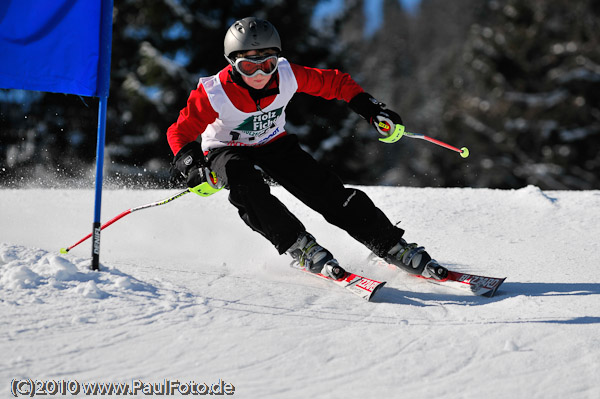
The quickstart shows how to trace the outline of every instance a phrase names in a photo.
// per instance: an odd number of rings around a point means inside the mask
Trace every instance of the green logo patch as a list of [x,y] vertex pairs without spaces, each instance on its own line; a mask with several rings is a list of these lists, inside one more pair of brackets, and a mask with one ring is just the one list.
[[263,113],[258,115],[254,115],[244,120],[239,126],[234,129],[234,131],[244,134],[256,137],[262,135],[269,129],[275,125],[275,122],[283,112],[283,107],[272,111]]

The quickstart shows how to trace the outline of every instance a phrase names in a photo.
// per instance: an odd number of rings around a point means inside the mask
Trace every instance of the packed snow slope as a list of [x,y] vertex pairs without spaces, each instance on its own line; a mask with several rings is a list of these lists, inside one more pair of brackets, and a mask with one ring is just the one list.
[[[279,255],[263,237],[247,228],[227,200],[225,191],[204,199],[191,193],[165,205],[133,213],[103,231],[101,246],[102,272],[89,271],[90,241],[61,256],[58,249],[71,245],[92,230],[93,190],[32,189],[0,190],[0,397],[10,397],[14,379],[90,382],[162,383],[166,380],[212,384],[224,381],[233,387],[236,398],[600,398],[600,192],[542,191],[533,185],[517,190],[363,187],[377,205],[406,231],[405,238],[423,244],[436,259],[454,270],[508,278],[494,298],[474,297],[409,276],[400,271],[365,265],[368,250],[277,187],[272,191],[295,212],[321,243],[332,251],[347,269],[388,282],[371,304],[332,284],[288,267],[289,258]],[[174,191],[105,190],[102,213],[105,221],[132,207],[169,197]]]

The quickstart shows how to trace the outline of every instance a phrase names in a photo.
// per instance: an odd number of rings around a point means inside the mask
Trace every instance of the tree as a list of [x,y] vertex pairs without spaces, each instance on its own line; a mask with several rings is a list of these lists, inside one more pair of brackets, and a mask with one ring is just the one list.
[[[390,109],[398,110],[402,116],[405,102],[414,59],[409,51],[408,16],[396,0],[386,0],[383,5],[384,20],[381,27],[370,37],[365,35],[366,24],[370,23],[364,15],[364,1],[348,2],[345,13],[341,19],[339,36],[345,51],[348,66],[347,70],[364,89],[380,101],[384,102]],[[347,178],[349,182],[364,184],[392,184],[407,177],[412,173],[407,169],[395,169],[391,166],[396,165],[399,159],[406,159],[407,146],[385,144],[378,141],[377,133],[371,126],[356,115],[352,114],[347,121],[348,126],[346,131],[351,133],[352,140],[360,144],[359,151],[352,153],[354,175]],[[344,158],[349,158],[347,149],[344,149],[346,155],[339,152],[334,155]]]
[[597,151],[600,146],[600,114],[598,97],[600,92],[600,57],[597,50],[600,39],[600,7],[593,1],[566,1],[509,0],[488,2],[485,11],[472,26],[462,57],[462,72],[457,77],[460,83],[450,96],[445,108],[445,127],[451,131],[460,131],[477,146],[475,152],[481,173],[466,180],[473,185],[500,187],[520,187],[526,184],[533,184],[545,189],[587,189],[600,187],[600,158]]
[[[472,155],[466,160],[441,149],[405,139],[389,149],[370,144],[366,148],[376,148],[379,167],[371,168],[382,176],[381,183],[411,185],[517,188],[527,184],[535,184],[545,189],[598,188],[600,159],[597,153],[600,137],[599,111],[600,59],[597,51],[599,38],[599,6],[593,1],[492,0],[484,2],[473,0],[422,0],[418,14],[407,19],[395,1],[384,2],[386,20],[376,35],[366,39],[351,35],[341,36],[358,49],[361,59],[353,73],[375,96],[384,97],[390,107],[399,111],[409,131],[422,132],[456,145],[469,147]],[[353,2],[346,32],[351,32],[362,14],[361,1]]]
[[[195,88],[199,77],[214,74],[227,64],[223,56],[223,38],[228,27],[237,19],[252,15],[272,21],[278,29],[283,41],[283,54],[294,62],[313,66],[344,69],[340,51],[332,50],[331,32],[314,29],[310,23],[316,0],[293,2],[213,0],[129,0],[115,3],[113,18],[113,43],[110,92],[108,107],[105,172],[108,181],[126,185],[139,184],[165,186],[172,154],[167,144],[165,133],[169,125],[176,120],[180,109],[184,107],[190,91]],[[0,162],[4,171],[0,177],[1,183],[19,185],[24,177],[33,177],[44,181],[57,180],[56,169],[64,177],[72,178],[79,175],[86,181],[92,177],[97,117],[94,99],[46,93],[27,94],[24,102],[4,101],[10,94],[0,96],[0,127],[2,135]],[[344,170],[344,161],[330,156],[333,140],[327,140],[337,136],[347,115],[347,108],[342,104],[298,95],[288,109],[288,132],[301,135],[301,142],[319,158]]]

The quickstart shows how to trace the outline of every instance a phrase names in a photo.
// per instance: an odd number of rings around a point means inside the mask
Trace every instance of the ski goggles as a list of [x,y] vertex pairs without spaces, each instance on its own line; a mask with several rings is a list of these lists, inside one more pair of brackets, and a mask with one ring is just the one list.
[[272,74],[276,71],[278,64],[280,58],[276,55],[270,55],[266,56],[248,57],[241,58],[237,58],[233,64],[237,71],[244,76],[249,77],[253,77],[259,74],[268,76]]

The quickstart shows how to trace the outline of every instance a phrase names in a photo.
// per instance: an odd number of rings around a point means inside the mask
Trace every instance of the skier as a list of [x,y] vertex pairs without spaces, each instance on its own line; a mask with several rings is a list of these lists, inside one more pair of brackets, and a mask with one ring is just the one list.
[[348,74],[335,70],[318,69],[297,65],[280,56],[282,48],[279,34],[270,22],[252,17],[237,20],[227,31],[224,41],[225,57],[230,64],[214,76],[201,78],[196,89],[191,92],[186,107],[181,110],[178,120],[168,128],[167,136],[170,147],[175,155],[171,170],[174,180],[184,178],[191,189],[209,180],[212,172],[229,190],[229,200],[238,210],[240,216],[248,226],[268,239],[280,254],[287,253],[302,266],[314,273],[320,273],[335,279],[343,279],[345,272],[329,250],[319,245],[298,219],[271,192],[257,167],[308,206],[323,215],[328,222],[344,230],[379,256],[411,273],[442,279],[444,270],[420,245],[407,243],[403,238],[404,230],[393,225],[362,190],[345,187],[339,178],[300,148],[297,136],[285,132],[285,109],[295,92],[300,92],[328,99],[348,101],[350,108],[372,124],[382,118],[395,124],[403,124],[401,117],[365,92]]

